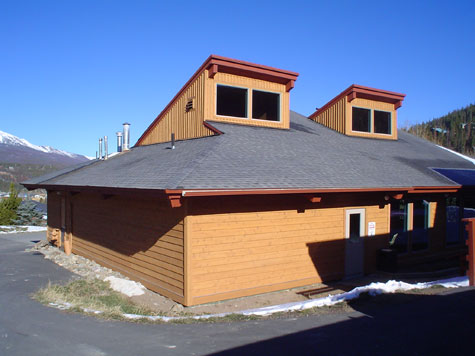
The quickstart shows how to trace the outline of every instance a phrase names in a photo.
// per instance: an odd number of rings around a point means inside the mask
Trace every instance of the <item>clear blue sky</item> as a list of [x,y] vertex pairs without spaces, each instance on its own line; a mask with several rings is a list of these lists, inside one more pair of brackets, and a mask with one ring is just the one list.
[[2,0],[0,4],[0,130],[25,138],[34,144],[47,145],[72,152],[95,156],[98,137],[108,135],[114,148],[115,134],[126,120],[132,124],[131,144],[135,143],[140,135],[207,57],[216,54],[299,72],[300,76],[291,94],[291,108],[307,116],[353,83],[404,93],[407,97],[398,112],[399,126],[426,121],[475,102],[475,1],[307,1],[117,1],[40,1]]

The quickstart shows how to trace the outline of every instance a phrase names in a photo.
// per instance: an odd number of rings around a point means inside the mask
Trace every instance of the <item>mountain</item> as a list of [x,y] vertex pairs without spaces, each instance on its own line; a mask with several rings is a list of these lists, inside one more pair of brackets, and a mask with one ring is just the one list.
[[56,149],[49,146],[38,146],[31,143],[26,140],[2,131],[0,131],[0,191],[7,191],[10,182],[18,183],[27,179],[37,176],[55,171],[65,167],[88,161],[88,157]]
[[474,146],[475,148],[475,103],[469,106],[456,110],[436,119],[409,127],[407,131],[413,134],[445,147],[466,155],[475,156]]

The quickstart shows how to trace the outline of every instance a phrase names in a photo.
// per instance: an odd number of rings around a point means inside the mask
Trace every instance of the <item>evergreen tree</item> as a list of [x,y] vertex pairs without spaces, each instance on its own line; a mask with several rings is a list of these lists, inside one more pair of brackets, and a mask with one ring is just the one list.
[[12,222],[16,225],[22,225],[39,226],[44,225],[43,213],[37,210],[35,204],[31,201],[26,201],[19,206],[16,212],[17,218]]
[[0,201],[0,225],[11,225],[16,218],[17,217],[16,212],[21,202],[21,198],[18,198],[18,194],[13,183],[11,183],[10,186],[9,197]]

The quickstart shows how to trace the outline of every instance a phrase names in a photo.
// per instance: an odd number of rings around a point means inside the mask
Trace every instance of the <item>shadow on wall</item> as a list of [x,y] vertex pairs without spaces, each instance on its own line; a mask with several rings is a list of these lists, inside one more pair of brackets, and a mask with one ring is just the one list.
[[[275,356],[280,355],[464,355],[473,354],[473,335],[475,331],[475,289],[465,289],[448,292],[442,295],[409,295],[400,293],[366,298],[349,302],[350,307],[359,312],[348,314],[332,314],[288,320],[287,319],[260,321],[270,333],[281,333],[281,330],[299,330],[290,334],[224,350],[212,354],[225,356],[242,355],[271,355]],[[319,326],[301,330],[302,326],[310,324]],[[233,342],[240,343],[237,337]]]

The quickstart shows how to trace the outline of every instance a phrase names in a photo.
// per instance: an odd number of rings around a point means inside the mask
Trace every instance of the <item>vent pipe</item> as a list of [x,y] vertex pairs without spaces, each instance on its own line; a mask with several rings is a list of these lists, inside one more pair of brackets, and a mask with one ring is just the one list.
[[102,143],[103,139],[101,137],[99,140],[99,156],[98,154],[99,159],[102,159]]
[[130,124],[128,123],[124,123],[123,126],[123,150],[126,151],[130,149],[130,145],[129,147],[130,141]]
[[104,136],[104,159],[108,160],[108,137],[106,136]]
[[171,149],[175,149],[175,134],[173,133],[171,133]]
[[122,152],[122,132],[118,131],[120,132],[116,132],[117,140],[117,152]]

